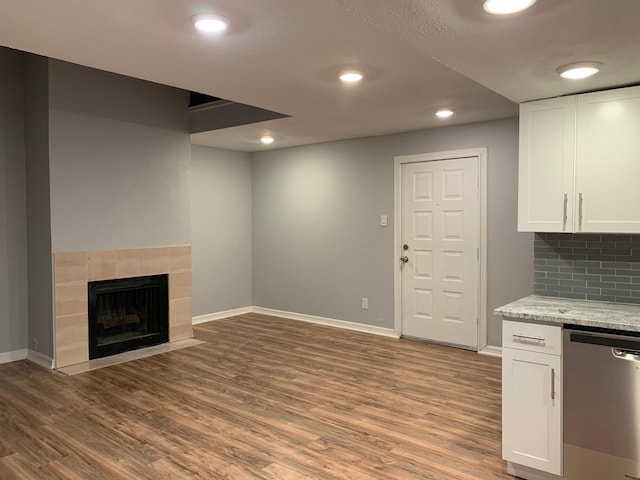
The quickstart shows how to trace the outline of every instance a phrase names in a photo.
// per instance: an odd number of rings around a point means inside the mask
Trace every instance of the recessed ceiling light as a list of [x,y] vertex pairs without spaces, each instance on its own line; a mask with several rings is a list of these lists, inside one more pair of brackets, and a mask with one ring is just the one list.
[[205,14],[200,14],[192,16],[192,21],[195,27],[199,30],[203,32],[210,33],[214,33],[221,32],[227,29],[229,23],[228,20],[223,17],[217,15]]
[[364,74],[362,72],[355,70],[347,70],[339,73],[339,79],[345,83],[356,83],[360,81],[364,78]]
[[448,109],[442,109],[436,112],[436,116],[440,117],[441,118],[447,118],[453,115],[454,112],[452,110]]
[[270,135],[263,135],[260,139],[260,140],[263,144],[268,145],[272,144],[274,142],[274,138]]
[[537,0],[485,0],[483,7],[487,13],[501,15],[515,13],[526,9],[532,6]]
[[588,62],[582,62],[574,63],[562,66],[556,69],[556,71],[561,77],[569,79],[583,79],[598,73],[603,65],[601,62],[596,62],[590,61]]

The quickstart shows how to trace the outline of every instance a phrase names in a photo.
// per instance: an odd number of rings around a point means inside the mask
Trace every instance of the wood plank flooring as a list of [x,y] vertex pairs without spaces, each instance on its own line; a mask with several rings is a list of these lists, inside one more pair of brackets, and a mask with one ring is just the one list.
[[441,480],[510,479],[500,458],[500,360],[457,349],[408,340],[398,340],[261,315],[251,314],[194,327],[196,337],[208,343],[69,377],[57,372],[48,372],[25,361],[0,366],[0,479],[252,479],[436,479]]

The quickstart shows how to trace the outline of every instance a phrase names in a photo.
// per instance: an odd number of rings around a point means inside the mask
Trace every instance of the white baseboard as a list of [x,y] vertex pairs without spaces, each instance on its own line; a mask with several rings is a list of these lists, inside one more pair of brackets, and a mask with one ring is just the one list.
[[489,345],[477,352],[480,354],[491,356],[500,357],[502,357],[502,347]]
[[39,352],[28,349],[21,349],[14,351],[0,353],[0,364],[23,360],[27,359],[32,362],[47,369],[53,369],[53,359]]
[[28,353],[26,358],[33,363],[42,367],[50,370],[54,368],[54,362],[52,358],[45,355],[39,352],[29,349]]
[[217,312],[209,314],[198,316],[192,318],[192,325],[196,325],[208,322],[227,318],[253,312],[252,307],[242,307],[244,308],[239,308],[225,311]]
[[5,352],[0,352],[0,364],[8,363],[12,362],[26,359],[28,350],[26,349],[22,349],[13,351]]
[[254,306],[251,312],[307,322],[367,333],[396,338],[400,338],[393,328],[388,328],[363,324],[359,323],[328,318],[290,312]]

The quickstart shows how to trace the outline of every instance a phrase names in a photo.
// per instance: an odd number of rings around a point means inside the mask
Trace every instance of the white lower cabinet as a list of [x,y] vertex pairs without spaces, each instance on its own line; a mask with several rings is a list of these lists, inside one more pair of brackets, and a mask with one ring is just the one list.
[[[503,459],[516,465],[509,465],[510,469],[523,478],[561,478],[562,470],[562,390],[561,327],[510,321],[503,321],[502,383],[502,421]],[[530,468],[517,471],[518,466]],[[522,472],[532,469],[529,475]],[[546,477],[542,472],[554,475]]]

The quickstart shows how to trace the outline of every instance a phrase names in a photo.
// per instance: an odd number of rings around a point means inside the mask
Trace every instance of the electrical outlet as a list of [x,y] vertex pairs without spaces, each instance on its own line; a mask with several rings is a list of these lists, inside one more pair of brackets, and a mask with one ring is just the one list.
[[362,309],[363,309],[367,310],[369,307],[369,302],[368,298],[364,297],[361,300]]
[[39,350],[38,349],[38,339],[34,337],[31,341],[31,349],[35,351]]

